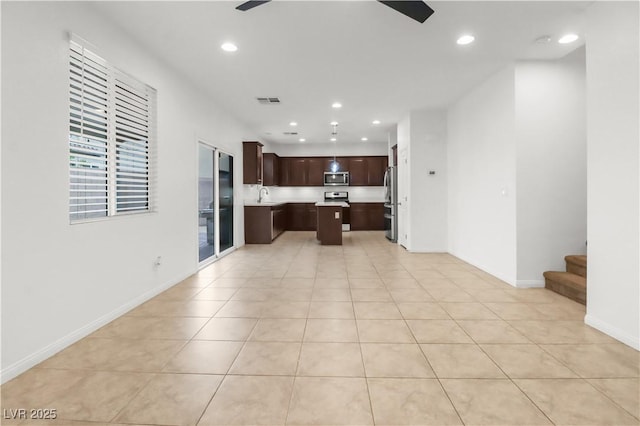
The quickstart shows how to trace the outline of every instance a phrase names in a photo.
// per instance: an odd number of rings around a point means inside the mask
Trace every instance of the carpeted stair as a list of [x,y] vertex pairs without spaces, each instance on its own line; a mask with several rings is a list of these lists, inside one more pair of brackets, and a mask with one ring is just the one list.
[[587,256],[581,255],[571,255],[565,257],[566,268],[566,272],[552,271],[544,272],[545,284],[546,288],[582,304],[586,304],[587,266]]

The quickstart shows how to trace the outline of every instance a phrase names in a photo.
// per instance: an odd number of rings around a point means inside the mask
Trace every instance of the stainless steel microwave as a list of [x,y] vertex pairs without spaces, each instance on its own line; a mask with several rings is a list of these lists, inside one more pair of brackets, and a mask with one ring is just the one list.
[[324,172],[324,186],[349,186],[349,172]]

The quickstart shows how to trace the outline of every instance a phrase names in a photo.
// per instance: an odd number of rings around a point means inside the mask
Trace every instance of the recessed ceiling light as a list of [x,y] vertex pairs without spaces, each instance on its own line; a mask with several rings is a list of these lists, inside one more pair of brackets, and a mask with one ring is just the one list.
[[298,125],[298,123],[294,121],[293,121],[289,123],[290,126],[294,126],[294,127]]
[[368,141],[368,138],[367,137],[363,137],[362,136],[361,141]]
[[381,123],[379,120],[375,120],[371,122],[373,123],[371,124],[378,125]]
[[332,108],[336,108],[337,109],[342,107],[342,104],[338,102],[334,102],[332,105]]
[[301,138],[300,137],[299,142],[304,142],[307,140],[305,138]]
[[331,137],[330,141],[334,142],[338,140],[336,138],[332,138]]
[[460,37],[459,37],[456,42],[459,45],[466,45],[472,43],[475,39],[475,37],[471,35],[464,35]]
[[330,125],[335,126],[339,125],[338,124],[338,122],[336,121],[332,121],[330,124]]
[[226,51],[227,52],[234,52],[238,50],[238,47],[234,44],[230,42],[226,42],[221,45],[222,50]]
[[567,34],[563,36],[558,40],[558,43],[562,44],[566,44],[571,43],[575,41],[579,38],[576,34]]

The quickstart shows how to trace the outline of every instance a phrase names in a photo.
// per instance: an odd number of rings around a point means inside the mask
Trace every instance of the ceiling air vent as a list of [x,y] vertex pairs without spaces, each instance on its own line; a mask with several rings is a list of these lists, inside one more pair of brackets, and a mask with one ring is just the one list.
[[298,135],[298,132],[283,132],[284,135],[289,136],[294,136]]
[[276,97],[258,97],[256,98],[259,104],[280,104],[280,99]]

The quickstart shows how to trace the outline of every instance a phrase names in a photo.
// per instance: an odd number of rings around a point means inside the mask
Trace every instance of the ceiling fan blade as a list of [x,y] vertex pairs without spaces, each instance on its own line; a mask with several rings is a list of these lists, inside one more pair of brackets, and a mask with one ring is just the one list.
[[414,1],[386,1],[378,0],[378,1],[415,20],[423,24],[434,12],[434,10],[428,6],[425,2],[420,0]]
[[271,0],[254,0],[252,1],[248,1],[243,3],[236,7],[236,9],[242,11],[246,11],[258,6],[259,6],[270,1]]

